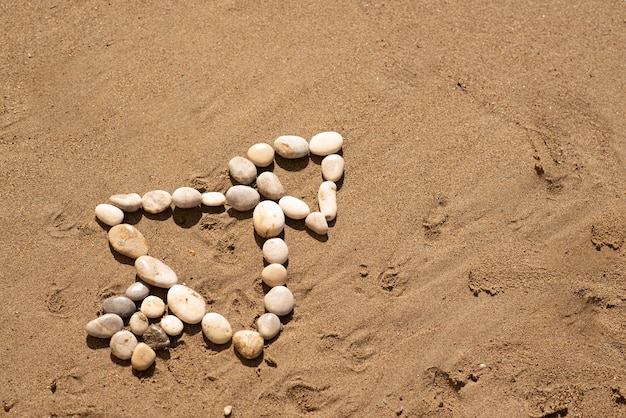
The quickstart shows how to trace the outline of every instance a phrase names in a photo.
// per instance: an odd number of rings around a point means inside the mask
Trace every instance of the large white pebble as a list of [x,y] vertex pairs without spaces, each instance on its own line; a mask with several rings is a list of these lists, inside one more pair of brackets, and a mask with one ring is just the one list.
[[202,194],[201,203],[206,206],[213,207],[222,206],[226,202],[226,198],[223,193],[217,192],[207,192]]
[[276,263],[272,263],[267,265],[263,270],[261,274],[262,280],[268,287],[281,286],[286,284],[287,276],[287,271],[285,267],[281,264]]
[[337,205],[336,192],[337,188],[335,183],[331,181],[324,181],[320,186],[318,193],[318,202],[321,214],[322,212],[328,222],[336,218],[337,210]]
[[156,358],[156,352],[146,344],[142,342],[137,344],[135,348],[131,357],[131,364],[133,369],[139,371],[144,371],[148,369],[154,362]]
[[137,274],[140,278],[149,284],[157,287],[166,288],[170,288],[178,282],[177,274],[168,266],[159,260],[153,257],[145,255],[138,257],[134,262]]
[[305,225],[312,231],[319,235],[323,235],[327,234],[329,227],[326,218],[324,214],[320,212],[312,212],[305,218]]
[[253,145],[248,149],[247,154],[248,159],[258,167],[266,167],[270,165],[274,159],[274,149],[269,144],[263,143],[258,143]]
[[148,318],[152,319],[161,317],[165,311],[165,303],[162,299],[157,296],[152,295],[145,298],[142,303],[140,307],[140,312],[144,314]]
[[118,194],[110,196],[109,201],[114,205],[122,210],[126,212],[136,212],[141,208],[142,204],[141,196],[136,193],[132,193],[128,194]]
[[179,318],[174,315],[166,315],[161,319],[160,324],[161,327],[168,335],[173,336],[179,335],[183,330],[184,326],[183,322]]
[[272,200],[278,200],[286,195],[286,191],[279,179],[274,173],[268,171],[260,174],[257,179],[256,184],[259,193],[268,198]]
[[264,300],[266,310],[279,316],[283,316],[289,314],[293,310],[294,304],[294,298],[292,293],[286,286],[275,286],[265,295]]
[[109,204],[98,204],[95,209],[95,216],[103,223],[109,226],[114,226],[119,224],[123,221],[124,217],[124,212],[116,206]]
[[142,336],[149,326],[149,321],[145,314],[141,312],[135,312],[131,317],[129,321],[129,325],[131,330],[134,334],[138,336]]
[[253,222],[254,228],[258,235],[264,238],[270,238],[279,235],[283,230],[285,222],[285,217],[282,210],[278,204],[270,200],[266,200],[258,204],[254,210],[253,215]]
[[177,284],[171,287],[167,294],[167,301],[169,310],[185,323],[192,324],[197,324],[202,320],[206,312],[206,301],[199,293],[186,286]]
[[138,281],[130,285],[126,290],[125,295],[129,298],[134,301],[138,301],[142,300],[147,297],[150,293],[150,287],[142,282]]
[[245,330],[236,332],[233,338],[233,345],[235,349],[240,355],[246,359],[253,359],[258,357],[262,354],[264,342],[263,337],[256,331]]
[[284,264],[288,259],[289,254],[288,247],[284,240],[280,238],[271,238],[266,241],[263,245],[262,250],[263,256],[268,263]]
[[176,189],[172,195],[172,201],[175,206],[179,208],[184,209],[194,208],[200,206],[202,198],[201,193],[197,190],[193,188],[189,187],[181,187]]
[[306,218],[310,212],[310,209],[307,203],[295,197],[291,196],[284,196],[278,202],[280,207],[283,211],[286,216],[292,219],[296,220],[300,220]]
[[127,224],[119,224],[111,228],[108,233],[108,239],[112,247],[119,253],[135,259],[148,253],[148,242],[138,229],[131,225]]
[[255,165],[249,160],[245,158],[240,156],[236,156],[231,159],[228,164],[230,174],[233,179],[237,182],[242,184],[247,185],[251,184],[257,177],[257,170]]
[[169,208],[172,202],[172,197],[170,193],[166,191],[162,190],[156,190],[145,193],[142,198],[142,206],[144,211],[151,214],[155,214],[160,213],[164,211]]
[[137,339],[133,333],[127,330],[123,330],[117,332],[111,337],[110,344],[111,353],[116,357],[122,360],[129,360],[132,356],[134,350],[138,343]]
[[122,329],[124,325],[121,317],[116,314],[109,313],[100,316],[97,318],[89,322],[85,327],[88,334],[93,337],[100,338],[109,338]]
[[289,159],[295,159],[305,157],[309,154],[309,144],[303,137],[292,135],[285,135],[277,138],[274,143],[274,148],[275,152],[284,158]]
[[280,320],[276,314],[268,312],[262,315],[258,318],[256,323],[259,334],[266,340],[270,340],[274,338],[279,333],[281,328],[281,324]]
[[335,153],[341,149],[343,142],[343,138],[340,133],[334,132],[323,132],[317,134],[312,137],[309,143],[309,149],[311,153],[320,156],[326,156]]
[[229,188],[225,194],[226,202],[229,205],[235,210],[245,212],[254,209],[260,201],[260,195],[256,190],[251,187],[242,185],[236,185]]
[[209,312],[203,317],[201,326],[204,334],[208,340],[215,344],[224,344],[231,340],[232,334],[232,328],[226,318],[219,314],[214,312]]
[[322,174],[324,179],[330,181],[336,182],[343,176],[345,163],[343,157],[336,154],[332,154],[325,157],[324,158],[321,163]]

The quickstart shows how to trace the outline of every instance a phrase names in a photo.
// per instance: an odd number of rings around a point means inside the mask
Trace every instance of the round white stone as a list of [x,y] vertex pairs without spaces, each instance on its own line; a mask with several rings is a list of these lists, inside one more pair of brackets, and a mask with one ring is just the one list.
[[124,325],[122,319],[118,314],[109,313],[100,316],[97,318],[89,322],[85,327],[88,334],[93,337],[100,338],[109,338],[122,329]]
[[337,207],[336,192],[337,188],[335,183],[331,181],[324,181],[320,186],[318,193],[318,202],[321,214],[322,212],[328,222],[336,218],[337,211]]
[[228,189],[225,195],[226,201],[234,210],[245,212],[254,209],[260,201],[260,193],[251,187],[242,185],[235,185]]
[[138,257],[134,262],[137,274],[140,278],[149,284],[157,287],[166,288],[170,288],[178,282],[177,274],[168,266],[159,260],[153,257],[145,255]]
[[305,218],[305,225],[312,231],[319,235],[323,235],[327,234],[329,229],[328,224],[326,218],[323,213],[319,212],[312,212]]
[[136,193],[132,193],[128,194],[120,194],[112,195],[108,200],[115,206],[126,212],[136,212],[141,208],[142,204],[141,196]]
[[311,153],[320,156],[326,156],[338,152],[341,148],[343,144],[343,137],[339,133],[335,132],[323,132],[317,134],[312,137],[309,143],[309,149]]
[[149,326],[149,321],[147,317],[141,312],[135,312],[131,317],[129,321],[129,325],[131,330],[134,334],[138,336],[142,336]]
[[240,156],[236,156],[231,159],[228,164],[231,177],[237,182],[245,185],[249,185],[256,179],[257,175],[257,169],[255,165],[249,160],[245,158]]
[[286,159],[295,159],[305,157],[309,154],[309,144],[303,137],[292,135],[285,135],[277,138],[274,143],[274,149],[277,154]]
[[256,358],[262,354],[264,342],[263,337],[256,331],[245,330],[243,331],[238,331],[233,337],[233,345],[235,349],[240,355],[246,359],[252,359]]
[[262,281],[269,287],[282,286],[286,284],[287,276],[287,270],[282,264],[274,263],[272,264],[268,264],[263,270],[261,274]]
[[183,322],[179,318],[174,315],[166,315],[161,319],[160,324],[161,328],[169,335],[174,336],[178,335],[183,332],[184,326]]
[[132,356],[134,350],[138,343],[137,339],[133,333],[129,331],[125,330],[121,330],[116,333],[111,337],[110,344],[111,353],[116,357],[122,360],[129,360]]
[[232,337],[232,328],[226,318],[219,314],[214,312],[209,312],[203,317],[201,326],[204,334],[208,340],[215,344],[226,344]]
[[280,207],[285,215],[290,218],[296,220],[300,220],[306,218],[310,212],[310,209],[307,203],[295,197],[291,196],[284,196],[278,202]]
[[150,287],[144,283],[139,281],[130,285],[126,290],[125,295],[130,299],[134,301],[138,301],[142,300],[147,297],[150,293]]
[[181,320],[189,324],[197,324],[202,320],[206,312],[206,301],[202,296],[187,286],[177,284],[171,287],[167,294],[167,299],[169,310]]
[[257,179],[256,184],[258,190],[260,194],[272,200],[278,200],[286,194],[286,191],[279,179],[274,173],[268,171],[260,174]]
[[324,179],[328,181],[336,182],[343,176],[345,163],[343,157],[336,154],[332,154],[325,157],[324,158],[321,163],[322,174]]
[[286,286],[275,286],[265,295],[264,300],[266,310],[279,316],[283,316],[289,314],[293,310],[294,304],[294,298],[292,293]]
[[164,211],[169,208],[172,202],[172,197],[169,192],[162,190],[156,190],[145,193],[142,198],[142,206],[144,211],[151,214],[155,214],[160,213]]
[[145,298],[142,303],[140,307],[140,312],[144,314],[148,318],[152,319],[161,317],[165,311],[165,303],[162,299],[157,296],[152,295]]
[[259,334],[266,340],[270,340],[277,336],[280,331],[281,327],[281,323],[279,318],[276,314],[268,312],[262,315],[258,318],[256,323]]
[[280,234],[284,228],[285,218],[283,211],[278,204],[270,200],[266,200],[258,204],[254,210],[253,215],[253,222],[254,228],[258,235],[264,238],[271,238]]
[[289,253],[287,245],[283,239],[279,238],[271,238],[266,241],[263,245],[262,250],[263,256],[268,263],[272,263],[283,264],[287,261]]
[[266,167],[270,165],[274,159],[274,149],[269,144],[263,143],[258,143],[253,145],[248,149],[247,154],[248,159],[258,167]]
[[179,208],[184,209],[194,208],[200,206],[202,198],[201,193],[197,190],[193,188],[189,187],[181,187],[176,189],[172,195],[172,201],[175,206]]
[[217,192],[207,192],[202,194],[201,203],[206,206],[213,207],[222,206],[226,202],[226,198],[223,193]]
[[95,209],[95,216],[103,223],[109,226],[114,226],[122,223],[124,216],[124,212],[116,206],[109,204],[98,204]]

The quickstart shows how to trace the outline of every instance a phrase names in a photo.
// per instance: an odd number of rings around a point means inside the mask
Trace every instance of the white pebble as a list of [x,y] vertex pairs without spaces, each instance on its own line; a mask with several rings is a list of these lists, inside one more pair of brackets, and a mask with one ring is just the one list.
[[212,207],[221,206],[227,201],[223,193],[217,192],[207,192],[202,194],[201,203],[206,206]]
[[326,218],[323,213],[319,212],[312,212],[305,218],[305,225],[312,231],[319,235],[323,235],[327,234],[329,229],[328,224]]
[[286,191],[279,179],[274,173],[268,171],[260,174],[257,179],[256,184],[259,193],[268,198],[272,200],[278,200],[286,195]]
[[184,209],[194,208],[200,206],[202,198],[201,193],[197,190],[193,188],[189,187],[181,187],[176,189],[172,195],[172,201],[175,206],[179,208]]
[[343,157],[336,154],[332,154],[327,156],[323,159],[321,163],[322,175],[325,180],[335,182],[341,179],[342,175],[343,177],[345,163]]
[[256,323],[259,334],[266,340],[270,340],[277,336],[281,328],[281,324],[280,320],[276,314],[268,312],[262,315],[258,318]]
[[167,294],[167,299],[169,310],[181,320],[189,324],[197,324],[202,320],[206,312],[206,301],[199,293],[186,286],[177,284],[171,287]]
[[323,132],[317,134],[312,137],[309,143],[309,148],[311,153],[320,156],[326,156],[335,153],[341,149],[343,142],[343,138],[340,133],[334,132]]
[[286,284],[287,275],[287,271],[285,267],[281,264],[274,263],[272,264],[268,264],[263,270],[261,274],[262,281],[269,287],[282,286]]
[[142,282],[138,281],[130,285],[126,290],[125,295],[129,298],[134,301],[139,301],[145,299],[150,293],[150,287]]
[[112,195],[109,199],[110,202],[122,210],[126,212],[136,212],[141,208],[142,204],[141,196],[136,193],[132,193],[128,194],[120,194]]
[[275,152],[284,158],[289,159],[295,159],[307,156],[309,152],[309,145],[306,139],[299,136],[291,135],[285,135],[277,138],[274,143],[274,148]]
[[249,160],[245,158],[240,156],[236,156],[231,159],[228,164],[230,174],[233,179],[237,182],[245,185],[249,185],[256,179],[257,175],[257,170],[255,165]]
[[109,338],[122,329],[124,324],[122,318],[116,314],[109,313],[100,316],[97,318],[89,322],[85,327],[88,334],[93,337],[100,338]]
[[284,264],[288,259],[289,252],[288,247],[284,240],[280,238],[271,238],[266,241],[263,245],[262,250],[263,256],[268,263]]
[[161,327],[168,335],[173,336],[179,335],[183,330],[184,326],[183,322],[179,318],[174,315],[166,315],[161,319],[160,324]]
[[146,344],[142,342],[137,344],[135,348],[131,357],[131,364],[133,369],[139,371],[144,371],[148,369],[154,362],[156,358],[156,352]]
[[253,145],[248,149],[247,154],[248,159],[258,167],[267,167],[273,162],[274,158],[274,149],[269,144],[263,143],[258,143]]
[[286,216],[292,219],[296,220],[300,220],[306,218],[310,212],[310,209],[307,203],[295,197],[291,196],[284,196],[278,202],[280,207],[283,211]]
[[285,222],[285,217],[282,210],[278,204],[270,200],[266,200],[258,204],[254,210],[253,215],[253,222],[254,228],[258,235],[264,238],[270,238],[279,235],[283,230]]
[[152,295],[145,298],[142,303],[140,308],[140,312],[144,314],[148,318],[152,319],[161,317],[165,311],[165,304],[163,300],[157,296]]
[[151,214],[155,214],[160,213],[164,211],[169,208],[172,202],[172,197],[169,192],[162,190],[156,190],[145,193],[142,198],[142,206],[144,211]]
[[235,333],[233,337],[233,345],[235,349],[240,355],[246,359],[252,359],[256,358],[262,354],[264,342],[263,338],[257,331],[243,330]]
[[331,181],[324,181],[320,186],[318,193],[318,202],[321,214],[322,212],[328,222],[336,218],[337,211],[337,207],[336,192],[337,188],[335,183]]
[[123,222],[124,216],[124,212],[116,206],[109,204],[98,204],[95,209],[95,216],[103,223],[109,226],[114,226],[119,224]]
[[233,407],[230,405],[228,405],[224,407],[224,416],[227,417],[231,415],[233,410]]
[[226,201],[234,210],[245,212],[254,209],[260,201],[260,193],[251,187],[242,185],[236,185],[229,188],[225,195]]
[[129,325],[131,330],[134,334],[138,336],[142,336],[149,326],[149,321],[147,317],[141,312],[135,312],[131,317],[129,321]]
[[148,242],[138,229],[131,225],[127,224],[119,224],[111,228],[108,233],[108,239],[112,247],[119,253],[135,259],[148,253]]
[[134,263],[137,274],[141,279],[151,285],[162,288],[170,288],[178,282],[177,274],[168,266],[156,258],[145,255],[137,258]]
[[116,333],[111,337],[110,344],[111,353],[116,357],[122,360],[129,360],[132,356],[134,350],[138,343],[137,339],[133,333],[129,331],[125,330],[121,330]]
[[210,312],[203,316],[201,325],[205,337],[214,344],[224,344],[231,340],[232,336],[232,328],[226,318],[219,314],[214,312]]
[[289,314],[293,310],[294,304],[294,298],[292,293],[286,286],[275,286],[265,295],[264,300],[266,310],[279,316],[283,316]]

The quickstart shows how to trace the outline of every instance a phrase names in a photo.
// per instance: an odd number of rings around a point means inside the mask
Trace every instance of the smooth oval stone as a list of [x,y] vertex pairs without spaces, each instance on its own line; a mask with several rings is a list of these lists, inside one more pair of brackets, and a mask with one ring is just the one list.
[[259,193],[268,198],[274,200],[278,200],[286,195],[286,191],[279,179],[274,173],[268,171],[260,174],[257,179],[256,184]]
[[157,296],[152,295],[145,298],[141,304],[140,311],[148,318],[152,319],[161,317],[165,311],[165,303],[162,299]]
[[334,132],[323,132],[317,134],[312,137],[309,143],[309,149],[311,153],[320,156],[326,156],[338,152],[341,148],[343,144],[343,138],[340,133]]
[[263,256],[268,263],[272,263],[283,264],[287,261],[289,253],[287,244],[280,238],[271,238],[266,241],[263,245],[262,250]]
[[149,284],[157,287],[166,288],[170,288],[178,282],[178,279],[176,274],[168,265],[153,257],[145,255],[137,258],[134,263],[137,274],[140,278]]
[[110,344],[111,353],[116,357],[122,360],[129,360],[132,356],[134,350],[138,343],[138,342],[135,336],[132,332],[126,330],[122,330],[117,332],[111,337]]
[[197,324],[202,320],[206,312],[206,301],[202,296],[187,286],[177,284],[171,287],[167,294],[167,299],[169,310],[177,316],[181,320],[189,324]]
[[217,192],[207,192],[202,194],[201,203],[206,206],[213,207],[222,206],[226,202],[226,198],[223,193]]
[[156,358],[156,352],[146,344],[142,342],[137,344],[135,348],[131,357],[131,365],[134,370],[140,371],[144,371],[148,369],[154,362]]
[[261,274],[262,280],[268,287],[281,286],[286,284],[287,276],[287,270],[282,264],[274,263],[272,264],[268,264],[263,270]]
[[142,204],[141,196],[136,193],[132,193],[128,194],[120,194],[112,195],[108,200],[115,206],[126,212],[136,212],[141,208]]
[[148,345],[151,349],[158,350],[168,348],[170,345],[170,341],[168,336],[166,332],[163,328],[155,324],[151,324],[142,335],[143,342]]
[[270,165],[273,161],[275,152],[271,145],[264,143],[258,143],[253,145],[248,149],[247,154],[248,159],[258,167],[266,167]]
[[109,226],[114,226],[119,224],[123,221],[124,217],[124,212],[116,206],[109,204],[98,204],[95,209],[95,217],[103,223]]
[[309,144],[303,137],[292,135],[285,135],[277,138],[274,143],[274,149],[277,154],[286,159],[295,159],[308,156],[309,150]]
[[266,340],[270,340],[277,336],[280,331],[281,327],[281,323],[279,318],[276,314],[272,313],[265,313],[258,318],[256,322],[257,330],[262,337]]
[[184,327],[183,322],[179,318],[174,315],[167,315],[162,318],[160,322],[160,326],[168,335],[173,336],[179,335],[183,331]]
[[215,344],[224,344],[231,340],[232,334],[232,328],[226,318],[219,314],[214,312],[209,312],[202,318],[202,329],[205,336],[208,340]]
[[140,336],[148,329],[149,323],[148,319],[144,313],[140,312],[135,312],[131,317],[129,321],[129,325],[131,330],[135,335]]
[[265,306],[266,310],[279,316],[283,316],[289,314],[293,310],[294,304],[294,298],[292,293],[286,286],[276,286],[268,291],[264,298]]
[[258,235],[264,238],[270,238],[279,235],[283,230],[285,222],[285,217],[282,210],[278,204],[270,200],[266,200],[258,204],[254,210],[253,215],[253,222],[254,228]]
[[312,231],[319,235],[323,235],[327,234],[329,227],[326,218],[324,214],[320,212],[312,212],[305,218],[305,225]]
[[234,209],[238,211],[248,211],[254,209],[260,201],[260,193],[251,187],[242,185],[236,185],[229,188],[225,194],[226,202]]
[[344,173],[344,169],[345,163],[343,157],[336,154],[332,154],[327,156],[323,159],[321,163],[322,175],[325,180],[335,182],[341,179]]
[[311,211],[307,203],[295,197],[291,196],[284,196],[278,202],[285,215],[290,218],[296,220],[300,220],[306,218]]
[[246,359],[253,359],[258,357],[262,354],[264,342],[263,337],[258,332],[249,330],[243,330],[235,333],[233,337],[233,344],[235,349],[240,355]]
[[109,338],[122,329],[124,325],[122,318],[119,315],[111,313],[107,313],[96,318],[88,323],[85,328],[88,334],[93,337],[100,338]]
[[118,253],[122,254],[134,259],[148,253],[148,242],[138,229],[131,225],[127,224],[121,224],[112,227],[108,233],[108,238],[111,245]]
[[164,211],[169,208],[172,202],[172,197],[170,193],[166,191],[162,190],[156,190],[145,193],[142,198],[142,206],[144,211],[151,214],[155,214],[160,213]]
[[173,192],[172,197],[172,201],[175,206],[179,208],[184,209],[194,208],[200,206],[202,197],[200,192],[194,188],[188,187],[180,187]]
[[230,174],[233,179],[237,182],[245,185],[249,185],[256,179],[257,175],[257,169],[254,163],[249,160],[245,158],[240,156],[236,156],[231,159],[228,164]]
[[318,193],[318,202],[321,214],[322,212],[328,222],[336,218],[337,211],[337,207],[336,192],[337,188],[335,183],[331,181],[324,181],[320,186]]
[[139,281],[130,285],[126,290],[125,295],[133,301],[140,301],[146,298],[150,293],[150,287],[144,283]]
[[134,302],[126,296],[117,295],[119,296],[113,296],[108,298],[103,301],[103,309],[105,313],[113,313],[118,315],[122,318],[129,318],[136,310],[136,306]]

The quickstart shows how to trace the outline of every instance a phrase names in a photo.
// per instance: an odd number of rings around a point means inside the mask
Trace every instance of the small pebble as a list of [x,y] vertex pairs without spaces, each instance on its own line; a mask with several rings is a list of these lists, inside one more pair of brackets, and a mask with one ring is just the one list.
[[129,325],[131,330],[134,334],[138,336],[142,336],[149,326],[149,322],[147,317],[141,312],[135,312],[131,317],[129,321]]
[[337,207],[336,192],[337,188],[335,183],[331,181],[324,181],[320,186],[318,193],[318,202],[321,214],[322,212],[328,222],[336,218],[337,211]]
[[226,202],[229,205],[235,210],[245,212],[254,209],[260,201],[260,193],[251,187],[242,185],[236,185],[229,188],[225,194]]
[[248,159],[258,167],[267,167],[273,162],[274,158],[274,150],[271,145],[264,143],[258,143],[253,145],[248,149],[247,154]]
[[134,350],[138,343],[138,342],[135,336],[132,332],[125,330],[121,330],[116,333],[111,337],[110,344],[111,353],[116,357],[122,360],[129,360],[132,356]]
[[184,328],[184,324],[179,318],[174,315],[166,315],[161,319],[160,324],[161,328],[170,336],[175,336],[181,334]]
[[172,197],[170,193],[166,191],[162,190],[155,190],[145,193],[142,198],[142,206],[144,211],[151,214],[155,214],[160,213],[171,207]]
[[284,264],[288,259],[289,252],[288,247],[284,240],[280,238],[271,238],[266,241],[263,245],[262,250],[263,256],[268,263]]
[[121,224],[112,227],[108,233],[108,238],[111,245],[118,253],[122,254],[134,259],[148,253],[148,242],[138,229],[131,225],[127,224]]
[[263,238],[270,238],[279,235],[283,230],[285,222],[285,217],[282,210],[278,204],[270,200],[266,200],[258,204],[254,210],[253,215],[253,222],[254,228],[258,235]]
[[170,288],[178,282],[178,279],[176,274],[168,265],[153,257],[145,255],[137,258],[134,263],[137,274],[140,278],[149,284],[157,287],[166,288]]
[[139,371],[144,371],[148,369],[154,363],[156,356],[155,351],[146,344],[142,342],[137,344],[135,348],[131,357],[131,364],[133,369]]
[[309,149],[311,153],[320,156],[326,156],[338,152],[341,148],[343,144],[343,138],[340,133],[334,132],[323,132],[317,134],[312,137],[309,143]]
[[201,193],[197,190],[193,188],[189,187],[181,187],[176,189],[172,195],[172,202],[175,206],[179,208],[184,209],[194,208],[200,206],[202,198]]
[[157,296],[152,295],[145,298],[142,303],[140,308],[140,312],[144,314],[148,318],[153,319],[161,317],[165,311],[165,304],[163,300]]
[[266,340],[270,340],[277,336],[280,331],[281,327],[281,323],[279,318],[276,314],[272,313],[265,313],[258,318],[256,323],[259,334]]
[[285,215],[286,216],[292,219],[297,220],[305,219],[311,211],[307,203],[295,197],[291,196],[284,196],[278,202]]
[[208,340],[215,344],[224,344],[231,340],[232,334],[232,328],[228,321],[220,314],[213,312],[209,312],[202,318],[202,329],[205,336]]
[[235,333],[233,337],[233,344],[235,349],[240,355],[246,359],[254,359],[261,355],[263,351],[264,339],[258,332],[249,330],[243,330]]
[[279,316],[283,316],[289,314],[293,310],[294,304],[294,298],[292,293],[286,286],[275,286],[265,295],[264,300],[266,310]]
[[181,320],[189,324],[196,324],[201,322],[206,312],[206,301],[202,296],[187,286],[177,284],[171,287],[167,294],[167,299],[169,310]]
[[285,135],[277,138],[274,143],[274,148],[275,152],[284,158],[289,159],[295,159],[305,157],[309,154],[309,144],[303,137],[292,135]]
[[287,275],[287,271],[285,267],[281,264],[274,263],[272,264],[268,264],[263,270],[261,274],[262,281],[269,287],[282,286],[286,284]]
[[226,201],[226,198],[223,193],[217,192],[207,192],[202,194],[201,203],[206,206],[212,207],[223,206]]
[[132,193],[128,194],[120,194],[112,195],[108,200],[115,206],[126,212],[136,212],[141,208],[142,204],[141,196],[136,193]]
[[342,175],[343,177],[345,163],[343,157],[336,154],[332,154],[327,156],[323,159],[321,163],[322,175],[325,180],[335,182],[341,179]]
[[100,338],[109,338],[122,329],[124,325],[122,318],[116,314],[109,313],[100,316],[88,323],[85,328],[88,334],[93,337]]
[[279,179],[274,173],[268,171],[260,174],[257,179],[256,184],[258,190],[260,194],[272,200],[278,200],[286,195],[286,191]]
[[103,223],[109,226],[114,226],[119,224],[123,222],[124,216],[124,212],[116,206],[109,204],[98,204],[95,209],[95,217]]
[[326,218],[323,213],[319,212],[312,212],[305,218],[305,225],[312,231],[319,235],[323,235],[327,234],[329,229],[328,224]]
[[231,159],[228,164],[230,174],[233,179],[237,182],[245,185],[249,185],[256,179],[257,175],[257,169],[255,165],[249,160],[245,158],[240,156],[236,156]]
[[226,405],[228,406],[224,407],[224,416],[227,417],[231,415],[232,413],[233,407],[230,405]]
[[150,287],[146,284],[142,282],[138,281],[130,285],[126,290],[125,295],[133,301],[140,301],[146,298],[150,293]]
[[103,311],[106,313],[113,313],[118,315],[122,318],[129,318],[136,310],[136,306],[134,302],[129,298],[125,296],[118,295],[107,298],[103,301]]
[[143,342],[151,348],[155,350],[167,349],[170,345],[170,341],[168,335],[164,329],[158,325],[152,324],[145,331],[142,336]]

